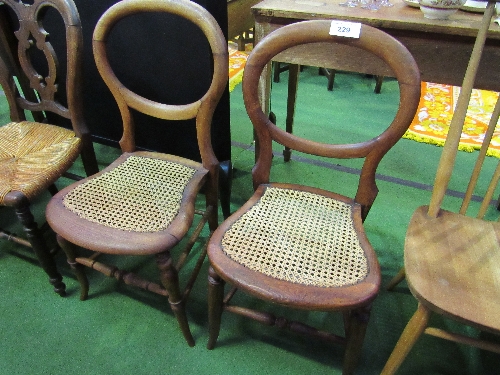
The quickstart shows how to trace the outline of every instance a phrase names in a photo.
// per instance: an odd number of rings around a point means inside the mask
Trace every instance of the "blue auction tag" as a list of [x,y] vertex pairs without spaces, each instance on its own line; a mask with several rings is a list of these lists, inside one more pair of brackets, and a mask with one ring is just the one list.
[[361,23],[350,22],[344,21],[332,21],[329,34],[331,35],[347,37],[354,38],[359,38],[360,34],[361,27]]

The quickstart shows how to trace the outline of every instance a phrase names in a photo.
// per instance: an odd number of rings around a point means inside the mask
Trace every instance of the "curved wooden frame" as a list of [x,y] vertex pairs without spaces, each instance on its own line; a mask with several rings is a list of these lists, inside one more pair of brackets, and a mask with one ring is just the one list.
[[[99,171],[92,144],[90,132],[85,122],[81,97],[82,87],[82,59],[83,43],[81,25],[77,8],[72,0],[36,0],[29,6],[17,0],[1,0],[0,3],[9,6],[20,20],[20,29],[15,31],[19,69],[17,75],[21,83],[27,78],[30,87],[23,87],[25,97],[20,96],[16,88],[10,94],[16,96],[16,108],[11,108],[11,116],[16,112],[12,118],[16,121],[24,120],[23,108],[37,114],[47,110],[71,121],[72,129],[78,137],[82,139],[82,157],[86,174],[90,175]],[[49,8],[54,8],[61,16],[64,23],[66,35],[66,52],[67,70],[65,83],[67,107],[63,106],[55,97],[57,90],[56,82],[58,78],[58,62],[55,52],[47,38],[47,34],[40,20]],[[46,59],[49,71],[46,77],[40,76],[32,64],[28,51],[34,45],[42,51]],[[30,90],[36,90],[39,96],[34,96]],[[10,73],[14,74],[13,66]],[[8,44],[8,40],[2,42]],[[11,51],[5,51],[7,55]]]
[[[346,346],[343,368],[343,375],[352,374],[360,353],[369,317],[371,303],[377,295],[380,285],[380,271],[377,257],[367,238],[363,228],[363,222],[378,192],[375,180],[375,172],[379,162],[389,149],[401,138],[413,119],[420,99],[420,75],[414,59],[405,47],[389,35],[371,27],[362,25],[360,39],[343,38],[329,35],[331,21],[304,21],[285,26],[273,32],[260,41],[247,60],[243,81],[243,92],[246,109],[255,129],[258,149],[256,163],[252,172],[255,194],[215,231],[209,243],[208,254],[211,265],[209,272],[209,341],[207,347],[212,350],[219,334],[222,311],[229,311],[248,317],[268,325],[274,325],[342,344]],[[368,141],[354,144],[327,144],[304,139],[279,129],[263,112],[259,98],[259,81],[264,68],[279,52],[298,45],[318,42],[341,43],[364,49],[385,60],[395,73],[400,85],[400,99],[399,108],[392,123],[378,136]],[[346,203],[351,209],[351,223],[354,228],[355,236],[365,255],[369,267],[366,277],[354,284],[340,287],[320,287],[284,281],[250,269],[232,259],[224,252],[222,240],[230,227],[256,205],[268,188],[291,189],[321,195]],[[269,182],[273,154],[272,149],[273,140],[292,149],[319,156],[334,158],[365,158],[357,188],[355,199],[313,187]],[[229,304],[237,288],[265,301],[305,310],[338,311],[344,313],[345,337],[317,330],[304,324],[287,320],[268,313]],[[225,281],[235,286],[224,299],[223,293]],[[244,240],[252,241],[251,237]]]
[[[374,165],[377,165],[390,148],[402,137],[413,118],[419,99],[412,95],[416,87],[420,90],[420,76],[418,68],[412,56],[402,44],[392,37],[387,38],[385,33],[367,25],[361,25],[360,39],[331,36],[328,32],[331,21],[318,21],[302,22],[285,26],[266,36],[266,46],[259,42],[246,63],[244,78],[247,82],[243,87],[244,99],[250,119],[254,125],[259,147],[258,157],[254,171],[254,187],[269,180],[269,171],[272,158],[271,139],[287,147],[303,152],[331,158],[366,158],[361,174],[359,188],[355,200],[363,206],[363,217],[365,217],[377,194]],[[339,43],[364,49],[385,61],[393,71],[400,87],[400,103],[398,111],[393,121],[384,132],[375,138],[361,143],[344,145],[330,144],[304,140],[279,128],[269,120],[263,111],[259,101],[258,81],[262,72],[268,61],[282,51],[297,45],[317,42]]]
[[[227,44],[220,28],[213,16],[201,6],[188,0],[123,0],[110,7],[97,22],[93,37],[93,51],[98,70],[118,104],[123,121],[123,134],[120,144],[123,154],[107,168],[98,174],[67,187],[56,195],[49,203],[47,210],[47,220],[58,236],[58,242],[66,253],[68,260],[80,283],[80,300],[88,297],[89,284],[82,266],[86,266],[123,282],[167,297],[183,335],[189,345],[193,346],[195,342],[190,330],[185,309],[186,302],[206,255],[206,246],[200,251],[195,265],[192,269],[184,289],[180,289],[179,274],[204,226],[207,222],[211,232],[218,226],[218,181],[219,163],[212,148],[211,139],[211,125],[213,113],[226,87],[228,78],[228,55]],[[170,105],[156,102],[143,97],[126,88],[115,75],[107,58],[106,46],[107,38],[118,21],[135,14],[145,12],[165,13],[177,15],[195,24],[202,30],[210,45],[213,59],[213,70],[212,81],[207,91],[198,101],[185,105]],[[166,228],[144,232],[137,230],[119,229],[82,218],[64,205],[64,196],[78,187],[123,165],[130,156],[157,159],[186,167],[194,173],[187,182],[177,183],[182,192],[179,209],[171,213],[175,216]],[[160,119],[179,120],[195,118],[198,143],[202,161],[201,163],[177,156],[153,152],[135,151],[134,126],[131,109]],[[100,253],[119,255],[154,255],[158,266],[160,282],[152,282],[134,273],[96,261]],[[202,218],[190,234],[183,251],[175,263],[169,251],[189,234],[195,214],[200,214]],[[195,209],[196,197],[202,191],[206,198],[206,211]],[[88,257],[79,256],[77,246],[96,252]],[[133,194],[134,187],[127,186],[127,196]]]

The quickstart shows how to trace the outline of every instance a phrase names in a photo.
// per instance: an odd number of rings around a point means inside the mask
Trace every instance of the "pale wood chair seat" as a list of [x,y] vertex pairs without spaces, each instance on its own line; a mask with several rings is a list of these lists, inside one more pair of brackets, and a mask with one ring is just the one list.
[[[195,200],[208,172],[200,163],[172,155],[149,152],[135,152],[122,154],[116,161],[99,173],[66,188],[50,202],[47,208],[48,222],[55,231],[71,242],[87,249],[112,254],[121,254],[125,253],[138,255],[153,254],[164,251],[167,246],[174,246],[186,233],[192,223]],[[99,233],[99,235],[83,236],[75,232],[73,224],[85,233]],[[191,220],[180,225],[178,224],[189,216]]]
[[78,156],[81,150],[81,139],[75,136],[74,131],[52,125],[27,121],[12,122],[0,127],[0,205],[4,205],[6,196],[11,192],[21,192],[30,200],[44,191],[51,185],[68,169]]
[[[216,232],[211,243],[220,243],[221,253],[218,246],[209,247],[208,251],[213,263],[214,269],[224,277],[230,277],[225,270],[231,269],[232,278],[240,288],[260,297],[270,298],[276,302],[292,306],[303,306],[306,300],[308,306],[315,309],[334,310],[340,306],[357,306],[368,302],[375,297],[380,281],[376,258],[363,230],[360,206],[351,199],[325,191],[292,184],[264,184],[257,189],[252,199],[226,222],[220,232]],[[232,261],[238,263],[230,268],[225,264]],[[340,299],[338,287],[344,290]],[[222,239],[216,238],[218,233],[223,233]],[[255,273],[263,274],[258,279]]]
[[405,269],[410,288],[420,301],[432,310],[451,316],[458,320],[474,325],[483,330],[500,334],[500,319],[498,313],[500,309],[500,223],[487,221],[440,209],[437,217],[433,218],[428,215],[428,206],[422,206],[414,214],[408,228],[405,247]]

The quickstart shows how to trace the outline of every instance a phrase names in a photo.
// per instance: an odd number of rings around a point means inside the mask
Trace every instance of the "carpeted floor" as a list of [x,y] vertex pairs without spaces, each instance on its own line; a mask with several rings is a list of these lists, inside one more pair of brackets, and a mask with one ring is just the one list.
[[[1,322],[0,374],[190,374],[291,374],[341,374],[342,348],[268,327],[228,314],[223,315],[221,334],[216,348],[212,351],[206,350],[207,334],[206,291],[207,263],[203,268],[187,307],[196,346],[190,349],[184,341],[166,301],[158,296],[135,290],[95,273],[90,273],[90,299],[84,302],[78,300],[78,285],[60,253],[56,256],[68,288],[68,296],[62,299],[52,292],[44,274],[28,250],[2,240],[0,254]],[[295,133],[318,139],[358,140],[371,137],[396,110],[397,84],[389,79],[385,80],[380,96],[373,93],[374,80],[360,75],[338,73],[334,92],[326,91],[326,78],[318,76],[316,68],[307,68],[301,73],[297,102]],[[385,285],[401,266],[406,226],[414,209],[428,202],[441,147],[402,139],[382,162],[378,177],[380,193],[365,223],[367,234],[378,255]],[[382,290],[375,300],[357,375],[378,375],[417,304],[404,282],[393,293]],[[398,374],[484,375],[497,374],[500,363],[498,355],[424,336],[412,351]],[[351,188],[359,170],[356,161],[318,163],[317,159],[298,153],[293,153],[291,162],[283,163],[280,147],[276,147],[272,180],[288,180],[346,192]],[[231,203],[233,211],[251,195],[251,170],[254,158],[251,126],[242,103],[241,84],[231,92],[231,121],[234,175]],[[340,329],[341,318],[337,314],[296,312],[291,317],[325,328]],[[284,126],[287,73],[282,73],[282,82],[273,84],[272,105],[280,126]],[[141,258],[132,258],[127,264],[154,277],[154,263]],[[458,201],[453,194],[464,190],[461,178],[452,181],[445,207],[455,207]],[[107,165],[119,151],[96,144],[100,165]],[[3,208],[0,217],[0,226],[20,232],[12,212]],[[464,175],[472,163],[471,154],[463,152],[457,156],[457,172]],[[434,323],[462,332],[478,333],[436,317]],[[36,216],[41,220],[48,193],[36,205]],[[252,307],[261,304],[242,294],[238,299]],[[490,174],[498,160],[489,157],[486,174]],[[7,117],[5,104],[0,96],[0,119]],[[274,306],[277,315],[281,315],[287,310]],[[69,184],[68,180],[60,179],[59,187]],[[80,172],[82,166],[78,162],[73,169]],[[488,215],[498,215],[493,206]]]

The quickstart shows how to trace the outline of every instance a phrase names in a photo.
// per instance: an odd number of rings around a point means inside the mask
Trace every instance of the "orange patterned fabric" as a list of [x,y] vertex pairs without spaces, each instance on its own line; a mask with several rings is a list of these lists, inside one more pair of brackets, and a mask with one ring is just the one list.
[[25,122],[13,122],[0,127],[0,204],[4,203],[5,195],[12,191],[19,191],[25,194],[30,200],[48,187],[68,169],[80,153],[80,139],[76,137],[73,131],[56,126],[34,122],[23,121]]
[[236,45],[228,44],[229,54],[229,87],[230,93],[242,80],[244,68],[251,48],[251,44],[247,44],[247,51],[238,51]]
[[[440,146],[444,144],[460,91],[460,87],[426,82],[422,82],[422,93],[418,110],[414,119],[404,137],[420,142],[435,144]],[[494,107],[499,94],[497,92],[474,89],[471,96],[459,148],[464,151],[472,152],[480,148]],[[500,157],[500,129],[497,125],[488,153],[489,156]]]

